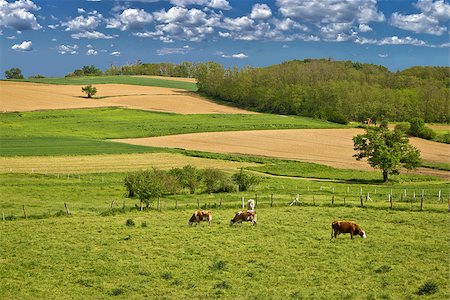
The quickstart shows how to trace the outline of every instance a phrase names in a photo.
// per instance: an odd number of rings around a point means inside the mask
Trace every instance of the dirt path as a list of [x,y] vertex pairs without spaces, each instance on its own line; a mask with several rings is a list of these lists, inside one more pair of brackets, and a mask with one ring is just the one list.
[[105,97],[107,98],[93,99],[82,98],[81,86],[67,85],[55,85],[19,82],[0,81],[0,112],[34,111],[35,110],[58,109],[90,108],[97,107],[109,107],[114,106],[147,110],[178,113],[183,114],[253,114],[251,112],[240,109],[217,104],[192,93],[187,92],[183,90],[167,88],[117,84],[101,84],[95,85],[98,91],[96,97]]
[[[189,134],[148,138],[115,140],[122,142],[137,145],[178,148],[219,153],[235,153],[283,158],[318,163],[338,168],[366,170],[374,170],[364,161],[356,161],[353,157],[354,152],[352,138],[357,134],[364,133],[363,129],[307,129],[305,130],[281,130],[226,132],[220,132]],[[411,143],[421,151],[423,159],[427,161],[440,162],[449,161],[450,153],[450,145],[428,141],[412,137]],[[445,171],[420,169],[415,172],[426,174],[432,174],[448,177],[450,173]]]

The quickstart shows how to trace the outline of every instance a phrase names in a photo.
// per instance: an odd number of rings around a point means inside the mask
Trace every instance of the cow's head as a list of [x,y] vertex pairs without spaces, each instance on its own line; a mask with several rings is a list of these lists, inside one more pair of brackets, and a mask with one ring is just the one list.
[[234,219],[231,219],[230,222],[230,226],[231,226],[235,223]]
[[361,232],[359,233],[362,238],[367,238],[365,231],[361,230],[363,231],[359,231]]

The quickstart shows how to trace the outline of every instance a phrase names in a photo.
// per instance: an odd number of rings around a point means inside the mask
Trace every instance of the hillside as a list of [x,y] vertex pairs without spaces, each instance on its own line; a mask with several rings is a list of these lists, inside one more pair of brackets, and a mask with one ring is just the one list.
[[347,61],[322,60],[295,60],[263,68],[227,69],[216,63],[211,62],[197,68],[198,86],[200,92],[215,98],[233,103],[238,106],[266,112],[314,117],[342,123],[350,121],[362,121],[368,118],[377,119],[388,119],[392,121],[405,121],[415,117],[422,117],[428,122],[450,122],[449,105],[450,67],[415,67],[396,73],[390,72],[386,67]]

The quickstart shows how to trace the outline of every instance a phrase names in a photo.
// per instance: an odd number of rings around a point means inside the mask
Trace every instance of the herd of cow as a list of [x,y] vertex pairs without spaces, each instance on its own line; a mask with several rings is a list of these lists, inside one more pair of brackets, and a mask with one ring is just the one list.
[[[362,237],[362,238],[366,238],[366,234],[364,230],[357,224],[353,222],[349,221],[333,221],[332,224],[331,238],[337,238],[338,235],[342,233],[349,233],[352,240],[354,235],[358,235]],[[230,226],[237,223],[248,222],[252,222],[253,225],[256,225],[257,221],[257,215],[255,209],[255,204],[254,200],[250,199],[247,204],[247,210],[237,212],[234,217],[230,221]],[[188,225],[198,224],[203,221],[208,222],[208,225],[211,225],[212,217],[212,212],[210,211],[197,210],[193,214],[189,220]]]

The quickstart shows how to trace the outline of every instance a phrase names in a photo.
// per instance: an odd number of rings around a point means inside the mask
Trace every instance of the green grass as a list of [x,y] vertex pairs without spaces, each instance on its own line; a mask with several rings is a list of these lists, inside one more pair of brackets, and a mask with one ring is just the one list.
[[164,152],[169,150],[167,150],[150,147],[138,146],[101,140],[75,137],[2,137],[0,140],[0,156],[44,156],[67,155],[84,155],[107,154],[145,153],[150,152]]
[[13,81],[30,82],[50,84],[68,85],[111,84],[125,84],[147,86],[151,86],[171,88],[181,89],[189,91],[197,91],[197,87],[195,83],[154,78],[141,77],[131,76],[95,76],[75,77],[53,78],[40,78],[17,80]]
[[[145,137],[202,132],[271,129],[317,128],[341,128],[342,126],[333,123],[301,117],[285,117],[267,114],[241,115],[183,115],[117,108],[100,108],[96,109],[60,110],[0,114],[0,156],[13,155],[52,155],[81,154],[116,153],[142,152],[144,147],[112,145],[112,152],[102,151],[112,143],[105,144],[99,140],[104,139]],[[99,151],[93,147],[86,147],[86,143],[99,145]],[[62,143],[61,141],[68,138],[72,139],[70,143]],[[83,147],[73,147],[74,143],[83,144]],[[86,140],[81,141],[80,139],[93,139],[90,142]],[[89,153],[88,149],[93,149]]]
[[422,162],[422,167],[423,167],[440,170],[449,171],[450,171],[450,163],[440,162],[430,162],[424,161],[426,162]]
[[[63,217],[40,220],[0,222],[2,235],[0,284],[0,299],[43,299],[48,298],[67,299],[107,299],[117,297],[123,299],[210,299],[214,298],[237,299],[420,299],[416,293],[424,283],[431,281],[437,283],[438,291],[425,299],[449,299],[448,277],[450,261],[448,254],[448,230],[434,230],[447,228],[448,218],[446,213],[366,210],[352,207],[279,207],[258,209],[258,224],[255,228],[249,225],[230,227],[228,223],[236,209],[213,210],[213,224],[188,227],[187,221],[192,211],[139,212],[107,217]],[[336,219],[349,219],[357,221],[367,232],[368,239],[355,238],[351,240],[348,235],[341,235],[336,239],[330,240],[331,222]],[[147,227],[125,225],[127,219],[131,219],[138,225],[145,222]]]

